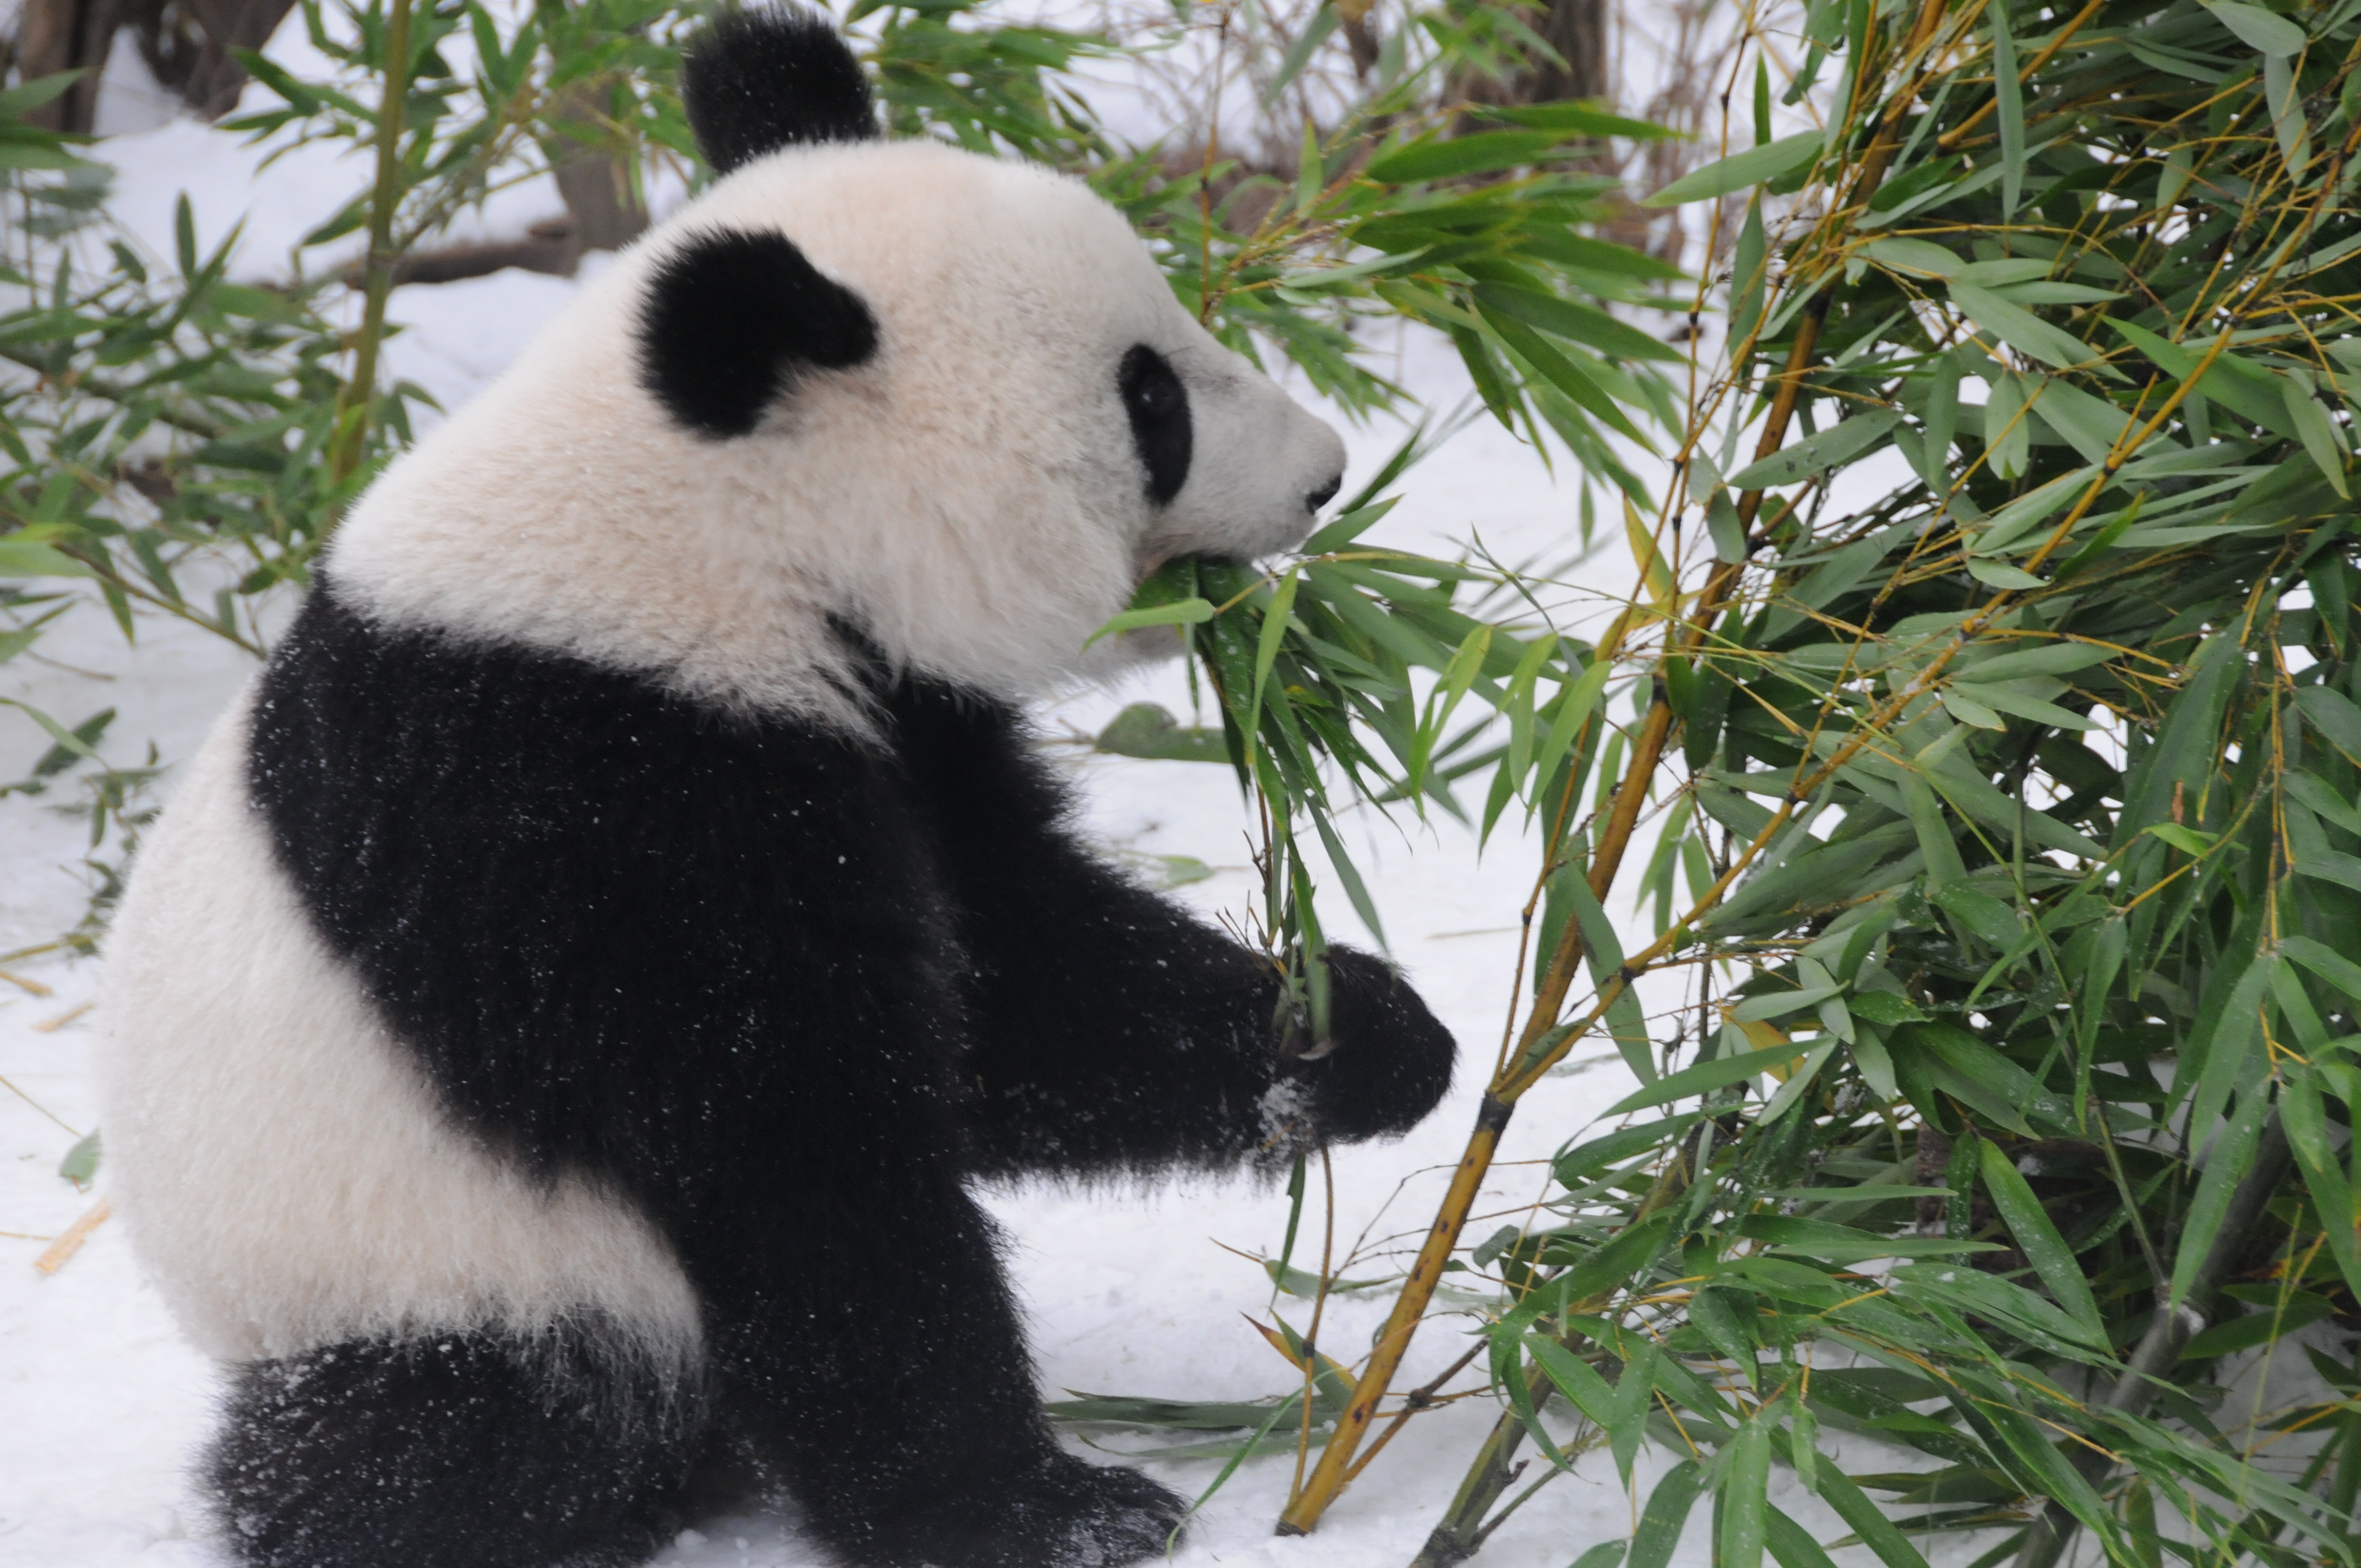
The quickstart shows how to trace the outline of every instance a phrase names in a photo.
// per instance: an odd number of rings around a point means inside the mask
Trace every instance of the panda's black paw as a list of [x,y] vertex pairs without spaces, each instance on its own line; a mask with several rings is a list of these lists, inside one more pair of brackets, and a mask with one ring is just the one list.
[[1328,949],[1331,981],[1331,1035],[1290,1063],[1287,1082],[1310,1097],[1312,1122],[1321,1136],[1331,1141],[1355,1141],[1408,1131],[1433,1109],[1449,1088],[1456,1052],[1455,1042],[1399,972],[1377,956],[1342,946]]
[[1135,1470],[1093,1465],[1060,1452],[1029,1471],[961,1493],[931,1498],[925,1508],[877,1527],[874,1556],[864,1553],[864,1561],[889,1568],[1112,1568],[1162,1555],[1188,1510],[1184,1499]]

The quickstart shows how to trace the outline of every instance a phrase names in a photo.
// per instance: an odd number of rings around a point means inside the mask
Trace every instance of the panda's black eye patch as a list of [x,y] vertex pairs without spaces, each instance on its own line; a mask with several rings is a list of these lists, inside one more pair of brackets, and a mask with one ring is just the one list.
[[722,230],[698,236],[657,267],[638,323],[642,382],[674,417],[700,433],[719,438],[752,433],[769,406],[806,370],[859,366],[875,352],[878,328],[861,296],[818,271],[793,241],[777,233]]
[[1126,352],[1118,374],[1118,389],[1132,428],[1136,447],[1148,477],[1147,495],[1159,507],[1170,503],[1186,482],[1192,454],[1192,428],[1187,390],[1169,362],[1151,347],[1138,344]]

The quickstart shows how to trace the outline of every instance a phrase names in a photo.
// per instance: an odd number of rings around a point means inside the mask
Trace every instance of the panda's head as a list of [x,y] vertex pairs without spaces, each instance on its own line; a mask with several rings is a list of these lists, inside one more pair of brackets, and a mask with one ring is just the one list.
[[[1160,562],[1183,554],[1252,560],[1299,543],[1342,479],[1342,442],[1182,309],[1126,220],[1077,181],[930,142],[882,140],[859,65],[824,23],[778,9],[725,19],[686,58],[682,94],[718,182],[611,265],[500,381],[387,474],[344,529],[330,562],[339,587],[380,615],[525,639],[661,674],[732,702],[830,707],[840,683],[829,627],[851,624],[905,666],[1013,696],[1091,666],[1082,645]],[[1102,642],[1097,669],[1125,657]]]

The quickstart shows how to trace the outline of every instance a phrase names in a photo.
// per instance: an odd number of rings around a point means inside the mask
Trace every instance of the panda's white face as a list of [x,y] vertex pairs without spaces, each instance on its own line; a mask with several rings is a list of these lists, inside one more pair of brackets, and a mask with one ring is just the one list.
[[642,667],[730,703],[841,710],[830,618],[859,626],[894,658],[914,668],[1013,696],[1086,668],[1081,647],[1160,561],[1187,553],[1251,560],[1297,544],[1342,478],[1342,442],[1183,311],[1122,217],[1074,181],[929,143],[870,141],[788,148],[751,160],[620,258],[493,389],[386,474],[346,526],[330,560],[341,588],[379,614],[560,646],[602,662]]

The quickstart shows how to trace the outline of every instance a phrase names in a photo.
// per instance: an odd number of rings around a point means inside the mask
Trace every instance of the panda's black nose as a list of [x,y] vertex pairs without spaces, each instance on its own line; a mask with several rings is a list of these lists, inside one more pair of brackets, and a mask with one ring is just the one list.
[[1336,496],[1341,488],[1343,476],[1341,472],[1332,477],[1323,485],[1306,495],[1306,504],[1309,510],[1315,513],[1323,506]]

